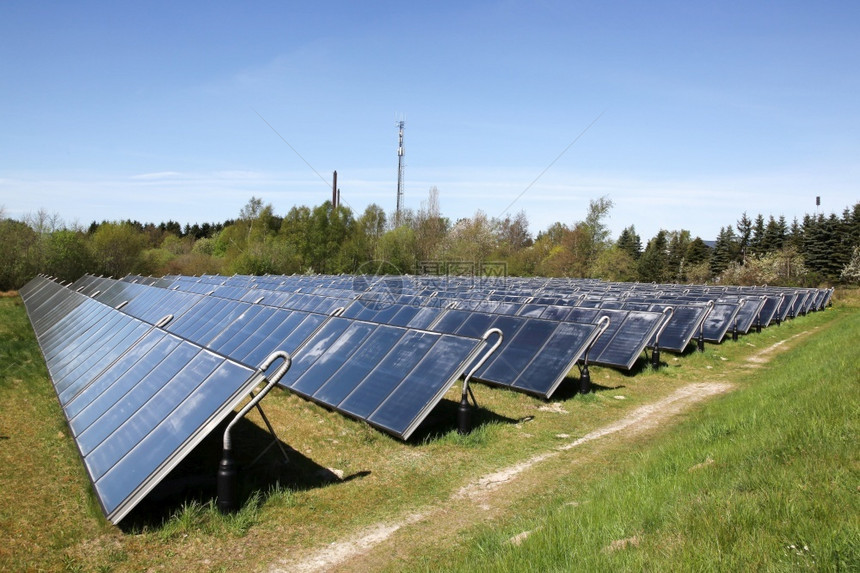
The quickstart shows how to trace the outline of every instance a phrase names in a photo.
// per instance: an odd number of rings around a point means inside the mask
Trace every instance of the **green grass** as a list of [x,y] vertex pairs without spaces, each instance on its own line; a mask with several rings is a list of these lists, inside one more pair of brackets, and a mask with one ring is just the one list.
[[[20,299],[0,299],[0,570],[263,570],[285,556],[338,541],[367,526],[397,518],[421,508],[441,506],[466,483],[559,446],[559,434],[580,437],[693,381],[729,381],[739,388],[681,425],[631,443],[609,439],[577,449],[575,465],[550,460],[534,488],[505,500],[505,509],[489,520],[471,514],[446,537],[419,527],[396,561],[379,561],[370,569],[527,570],[648,569],[796,569],[807,565],[823,569],[857,565],[858,465],[853,443],[857,441],[857,358],[851,353],[858,340],[858,301],[805,317],[680,358],[665,353],[663,369],[643,368],[633,376],[594,366],[591,380],[605,389],[585,396],[572,393],[576,380],[567,381],[550,404],[522,394],[475,384],[479,406],[474,433],[463,437],[454,430],[460,388],[456,386],[409,442],[404,444],[370,427],[321,408],[285,391],[273,391],[262,403],[280,438],[294,449],[285,472],[271,471],[243,483],[247,498],[239,514],[222,516],[206,492],[158,504],[145,499],[141,512],[133,512],[119,529],[104,520],[59,406]],[[796,349],[760,369],[747,369],[746,357],[783,340]],[[260,444],[249,438],[249,426],[237,426],[236,444],[249,442],[252,458]],[[535,531],[518,547],[507,541],[522,531]],[[343,472],[344,480],[322,478],[327,467]],[[603,551],[615,541],[628,539],[624,549]]]
[[[857,312],[844,310],[831,326],[776,362],[738,379],[743,388],[712,402],[660,440],[635,453],[621,452],[609,474],[585,484],[559,484],[553,500],[508,523],[476,528],[462,549],[443,562],[433,562],[433,570],[468,571],[763,570],[790,571],[806,569],[852,571],[860,570],[860,430],[860,350],[860,323]],[[521,531],[533,531],[519,546],[508,541]]]

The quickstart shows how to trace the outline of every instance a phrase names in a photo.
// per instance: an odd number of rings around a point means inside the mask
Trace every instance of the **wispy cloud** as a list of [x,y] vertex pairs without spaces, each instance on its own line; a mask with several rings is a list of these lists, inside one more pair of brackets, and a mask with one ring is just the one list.
[[175,171],[163,171],[161,172],[147,173],[131,175],[129,178],[133,180],[147,180],[154,181],[158,180],[175,179],[181,178],[182,174]]

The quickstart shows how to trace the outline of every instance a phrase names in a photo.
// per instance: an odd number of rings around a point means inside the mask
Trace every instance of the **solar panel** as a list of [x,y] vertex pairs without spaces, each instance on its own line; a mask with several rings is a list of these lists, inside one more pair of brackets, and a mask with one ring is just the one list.
[[630,370],[645,347],[666,319],[662,313],[652,312],[631,311],[616,309],[597,309],[578,307],[572,307],[565,321],[589,322],[595,324],[604,317],[608,317],[610,321],[607,331],[597,339],[589,353],[589,361],[596,364]]
[[435,331],[470,336],[475,336],[495,327],[503,332],[504,336],[501,346],[474,375],[474,379],[546,397],[550,396],[593,342],[598,333],[596,325],[571,322],[563,323],[518,316],[486,314],[454,309],[445,312],[431,328]]
[[772,295],[765,295],[765,301],[759,313],[757,321],[760,327],[767,327],[773,321],[779,306],[781,303],[783,295]]
[[[648,310],[662,313],[665,308],[672,308],[673,312],[663,331],[659,334],[659,349],[682,353],[697,332],[709,308],[703,305],[665,304],[648,304]],[[653,336],[648,345],[653,348],[658,341]]]
[[80,294],[60,286],[43,277],[37,277],[22,290],[22,296],[42,348],[54,386],[102,509],[110,521],[117,523],[235,407],[261,379],[253,370]]
[[758,317],[761,310],[766,300],[764,296],[759,296],[755,297],[742,297],[738,300],[739,308],[732,324],[732,329],[737,328],[737,332],[743,334],[748,333]]
[[720,343],[733,323],[734,318],[740,307],[739,303],[721,302],[716,302],[710,312],[706,317],[703,323],[703,327],[704,339],[710,342]]
[[293,366],[279,383],[300,395],[370,424],[403,439],[407,439],[485,345],[482,340],[354,320],[341,317],[332,317],[295,351]]

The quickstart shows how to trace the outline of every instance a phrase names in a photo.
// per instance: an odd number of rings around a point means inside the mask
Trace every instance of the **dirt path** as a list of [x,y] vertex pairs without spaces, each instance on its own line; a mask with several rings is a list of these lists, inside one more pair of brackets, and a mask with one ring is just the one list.
[[[576,448],[590,442],[619,433],[618,439],[630,441],[666,423],[695,404],[733,389],[731,384],[716,382],[705,382],[686,385],[660,400],[637,408],[620,419],[574,440],[533,456],[521,462],[484,476],[463,487],[447,500],[404,516],[397,520],[373,525],[339,542],[279,561],[270,567],[271,572],[295,572],[306,573],[336,569],[351,570],[370,570],[391,563],[402,550],[406,556],[417,540],[425,539],[427,535],[411,535],[410,530],[433,531],[433,538],[456,535],[457,531],[484,520],[500,511],[529,486],[524,476],[538,473],[537,469],[551,460],[561,459],[566,463],[578,463]],[[408,537],[410,543],[396,543],[400,537]]]
[[809,330],[798,333],[784,340],[778,342],[748,357],[746,360],[754,366],[761,365],[767,363],[770,359],[771,355],[778,351],[782,350],[783,346],[792,342],[801,337],[806,336],[818,330],[817,327]]

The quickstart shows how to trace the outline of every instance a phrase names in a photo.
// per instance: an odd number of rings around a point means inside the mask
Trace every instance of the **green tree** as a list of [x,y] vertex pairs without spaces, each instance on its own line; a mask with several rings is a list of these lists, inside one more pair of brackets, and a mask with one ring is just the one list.
[[685,230],[675,231],[668,234],[667,269],[667,279],[673,282],[682,283],[687,280],[686,273],[686,267],[688,266],[687,253],[692,242],[689,231]]
[[787,230],[785,224],[784,216],[779,222],[771,215],[765,228],[761,243],[758,252],[761,254],[772,252],[781,249],[784,243]]
[[445,252],[445,259],[452,261],[461,261],[478,264],[486,262],[489,256],[496,248],[496,239],[491,221],[483,211],[478,210],[472,218],[463,218],[456,222],[450,231],[446,239]]
[[860,246],[855,246],[853,250],[852,256],[848,263],[843,268],[840,274],[840,280],[849,284],[860,284]]
[[385,269],[393,267],[397,269],[402,273],[412,273],[416,267],[416,261],[415,256],[416,250],[415,239],[415,232],[410,226],[402,225],[386,232],[379,241],[379,252],[381,260],[386,262]]
[[429,191],[427,200],[423,202],[412,223],[416,240],[415,244],[416,250],[416,258],[420,261],[428,261],[440,258],[441,254],[449,228],[449,221],[441,215],[439,203],[439,191],[434,185]]
[[145,245],[145,238],[134,225],[127,222],[121,223],[102,223],[89,240],[90,252],[96,274],[101,274],[119,278],[128,274],[140,272],[141,255]]
[[623,229],[615,245],[620,249],[628,253],[632,259],[636,260],[640,257],[642,250],[642,246],[640,236],[635,232],[635,227],[632,225],[624,229]]
[[616,245],[604,251],[599,255],[592,268],[592,276],[606,281],[629,282],[637,281],[638,273],[637,261],[630,254],[627,250],[621,248]]
[[747,215],[745,211],[737,222],[736,226],[738,235],[738,240],[741,257],[741,261],[744,263],[750,244],[752,229],[752,222]]
[[728,226],[720,229],[713,252],[710,258],[710,266],[711,274],[715,276],[720,274],[728,267],[731,262],[737,261],[736,253],[738,244],[736,236],[732,227]]
[[764,218],[762,214],[758,214],[755,220],[752,232],[752,237],[750,241],[750,248],[751,254],[760,254],[764,252],[763,247],[765,228]]
[[660,230],[655,237],[650,240],[638,262],[638,268],[639,280],[643,282],[651,282],[662,283],[666,281],[669,274],[668,263],[668,244],[667,237],[668,233],[664,230]]
[[38,258],[40,236],[32,228],[23,222],[11,219],[0,218],[0,291],[14,290],[20,288],[36,275],[41,262]]
[[86,273],[94,265],[88,246],[87,236],[83,231],[74,229],[59,229],[47,236],[45,248],[44,273],[58,278],[65,281],[75,281]]
[[585,250],[586,258],[585,264],[587,268],[584,276],[588,276],[591,264],[594,262],[599,254],[610,246],[610,232],[605,220],[609,217],[609,213],[614,204],[608,196],[601,196],[600,198],[590,201],[588,211],[585,220],[583,221],[587,234],[583,234],[590,242]]
[[686,258],[689,265],[697,265],[702,263],[706,263],[709,259],[711,254],[711,248],[698,236],[691,241],[687,249]]

